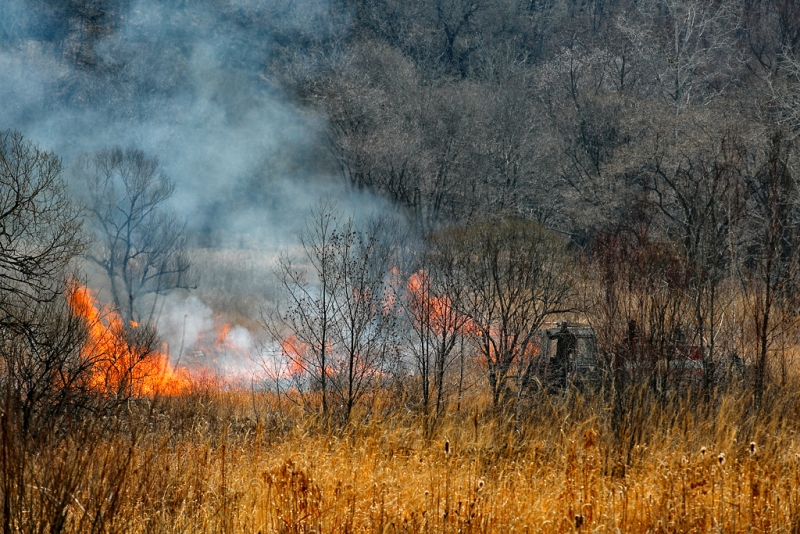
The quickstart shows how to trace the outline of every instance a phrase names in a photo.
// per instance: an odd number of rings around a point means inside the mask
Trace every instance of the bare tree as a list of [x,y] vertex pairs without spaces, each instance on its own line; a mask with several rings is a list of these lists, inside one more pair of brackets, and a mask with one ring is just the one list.
[[0,135],[0,326],[15,329],[33,328],[36,324],[28,324],[26,309],[32,303],[52,302],[60,298],[66,279],[66,269],[69,263],[85,246],[81,228],[80,209],[68,195],[61,174],[62,169],[60,159],[52,153],[45,152],[23,138],[19,132],[3,131]]
[[404,295],[404,311],[408,326],[408,345],[415,362],[421,388],[422,412],[425,418],[425,431],[430,436],[446,410],[448,391],[447,378],[456,358],[455,349],[466,334],[465,328],[469,321],[468,317],[457,310],[462,299],[465,287],[458,278],[457,266],[457,256],[454,252],[452,240],[446,235],[432,237],[428,250],[423,252],[421,260],[414,264],[414,272],[409,276]]
[[384,239],[385,227],[380,224],[358,230],[351,219],[344,219],[337,205],[329,200],[322,200],[312,211],[310,222],[301,236],[301,254],[296,260],[286,255],[281,258],[276,273],[283,297],[276,309],[265,312],[263,322],[267,330],[281,346],[281,352],[289,362],[299,382],[310,381],[310,390],[321,393],[321,412],[324,417],[335,407],[343,423],[349,421],[355,406],[380,378],[387,374],[387,366],[397,349],[396,334],[396,314],[392,304],[398,300],[389,278],[392,243]]
[[43,151],[14,131],[0,132],[0,367],[4,389],[3,405],[5,410],[19,416],[20,429],[24,433],[63,411],[79,395],[88,365],[78,355],[85,333],[84,325],[70,314],[65,298],[70,261],[84,249],[85,243],[81,228],[80,209],[67,194],[61,175],[61,162],[56,155]]
[[3,367],[3,383],[11,391],[5,391],[4,407],[15,413],[21,434],[26,435],[52,431],[52,422],[69,411],[89,405],[91,390],[88,382],[92,372],[93,360],[81,352],[86,339],[86,325],[82,318],[74,315],[63,296],[52,302],[29,303],[21,320],[30,323],[37,323],[36,330],[21,332],[4,329],[0,342]]
[[396,289],[387,278],[392,256],[392,243],[382,239],[385,229],[382,224],[371,225],[364,229],[355,229],[352,221],[348,221],[343,230],[340,241],[335,251],[335,266],[340,283],[333,295],[338,317],[338,324],[333,341],[337,352],[331,382],[339,400],[344,409],[342,416],[345,423],[349,421],[355,406],[387,373],[389,364],[393,361],[399,346],[397,339],[397,319],[393,303],[397,301]]
[[626,216],[637,186],[635,176],[615,171],[622,150],[642,136],[641,129],[634,126],[641,113],[632,97],[641,73],[631,58],[632,54],[626,44],[613,42],[606,48],[584,46],[578,41],[549,60],[535,67],[534,85],[541,112],[547,119],[536,138],[546,149],[542,163],[537,166],[544,182],[553,184],[546,189],[548,196],[539,202],[550,209],[545,223],[577,236],[589,229],[611,224]]
[[797,324],[798,289],[800,285],[800,243],[797,238],[800,221],[800,205],[796,175],[796,149],[779,130],[773,136],[765,150],[763,166],[747,181],[748,220],[739,272],[748,313],[757,343],[754,353],[754,391],[757,406],[761,402],[769,375],[769,363],[776,343],[789,329]]
[[[769,85],[776,110],[776,118],[778,123],[784,125],[792,137],[800,136],[800,54],[793,52],[789,46],[785,46],[778,59],[778,68],[776,73],[768,79]],[[800,15],[800,6],[796,9]]]
[[[71,310],[66,295],[71,260],[84,249],[79,206],[67,195],[59,158],[38,148],[16,131],[0,131],[0,465],[0,522],[5,533],[23,530],[34,522],[58,530],[67,524],[67,508],[80,488],[82,478],[61,476],[75,467],[74,475],[85,473],[85,463],[78,465],[59,454],[57,463],[48,462],[48,450],[63,452],[65,436],[70,435],[92,452],[99,441],[91,439],[102,435],[112,418],[95,418],[93,423],[80,424],[88,409],[107,408],[106,403],[91,390],[92,360],[83,354],[87,324]],[[100,507],[84,513],[75,523],[90,530],[90,518],[112,515],[118,499],[104,497]],[[87,429],[85,433],[70,430]]]
[[312,389],[319,391],[321,396],[321,415],[328,416],[330,391],[329,377],[333,363],[332,344],[334,332],[338,327],[338,317],[334,297],[341,282],[335,268],[335,250],[341,238],[342,213],[332,201],[328,199],[319,202],[313,209],[305,230],[300,237],[302,254],[297,260],[287,255],[282,255],[275,273],[283,299],[276,309],[263,313],[263,323],[268,332],[281,343],[281,353],[288,359],[297,380],[310,380]]
[[505,220],[501,221],[486,221],[455,233],[458,263],[454,274],[465,286],[459,312],[468,317],[482,358],[486,366],[493,404],[497,409],[516,396],[518,409],[521,390],[512,391],[512,372],[517,371],[517,388],[524,387],[525,377],[529,376],[537,353],[537,332],[545,317],[570,310],[568,299],[571,289],[568,255],[561,239],[533,221]]
[[648,86],[657,90],[656,96],[672,109],[675,121],[675,132],[678,133],[677,119],[689,105],[704,105],[724,93],[733,79],[738,57],[735,45],[740,13],[739,2],[716,2],[712,0],[650,0],[639,3],[636,11],[620,18],[619,27],[628,38],[649,72],[651,82]]
[[[682,138],[677,140],[670,136],[653,138],[639,148],[644,156],[638,163],[637,172],[646,178],[645,184],[660,218],[654,225],[654,232],[675,243],[683,257],[681,261],[687,272],[687,286],[673,288],[684,292],[692,304],[692,320],[685,323],[691,329],[683,331],[688,341],[699,347],[703,355],[705,390],[710,392],[715,374],[714,365],[718,358],[720,327],[734,300],[730,293],[723,296],[720,288],[729,277],[734,260],[733,253],[739,239],[745,214],[744,205],[744,176],[747,172],[741,162],[747,160],[745,143],[741,136],[744,126],[733,121],[723,122],[719,115],[712,113],[704,117],[696,116],[690,130],[688,120]],[[724,340],[724,344],[731,351],[731,340]]]
[[109,280],[114,303],[127,321],[152,321],[155,307],[155,299],[149,315],[144,314],[136,304],[141,297],[151,295],[157,296],[173,289],[193,289],[196,285],[196,275],[192,268],[192,259],[187,244],[185,222],[165,204],[174,193],[174,183],[161,171],[157,158],[149,158],[140,150],[115,147],[84,157],[80,169],[93,228],[97,238],[97,244],[89,254],[89,258],[103,269]]
[[445,62],[451,69],[463,72],[464,59],[475,45],[469,41],[471,21],[490,3],[485,0],[436,0],[431,3],[435,13],[436,26],[443,34],[443,45]]
[[671,379],[670,370],[678,362],[682,363],[681,347],[686,344],[684,333],[691,318],[691,307],[687,297],[689,277],[689,271],[678,248],[668,240],[660,239],[653,228],[653,206],[643,205],[638,207],[638,224],[614,229],[599,236],[595,244],[595,265],[599,273],[602,286],[593,315],[600,342],[613,378],[613,390],[617,399],[631,385],[646,385],[666,399],[667,386]]
[[468,84],[449,83],[434,87],[424,85],[421,72],[406,58],[388,47],[356,47],[335,62],[329,75],[307,86],[311,98],[326,111],[329,121],[329,145],[342,176],[355,188],[375,190],[409,208],[420,228],[427,233],[442,221],[471,211],[471,207],[461,203],[477,185],[475,149],[479,143],[472,141],[473,135],[479,131],[480,97],[475,87]]

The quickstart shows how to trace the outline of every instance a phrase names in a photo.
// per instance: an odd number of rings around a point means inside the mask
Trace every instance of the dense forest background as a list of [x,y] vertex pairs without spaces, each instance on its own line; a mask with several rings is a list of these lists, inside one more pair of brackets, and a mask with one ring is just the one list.
[[[737,188],[718,181],[753,178],[772,156],[789,162],[797,129],[797,56],[800,39],[800,7],[793,0],[726,2],[669,0],[647,1],[477,1],[393,2],[317,1],[145,2],[111,0],[7,3],[2,7],[0,32],[5,70],[3,122],[52,147],[65,158],[103,143],[134,144],[158,155],[177,181],[214,191],[195,200],[182,190],[199,232],[210,233],[232,205],[259,205],[260,211],[279,210],[280,177],[341,179],[354,189],[371,191],[406,209],[422,232],[486,214],[511,213],[536,220],[567,235],[579,246],[588,246],[599,230],[649,221],[677,240],[686,239],[711,199],[719,212]],[[211,172],[200,168],[211,159],[202,152],[215,153]]]

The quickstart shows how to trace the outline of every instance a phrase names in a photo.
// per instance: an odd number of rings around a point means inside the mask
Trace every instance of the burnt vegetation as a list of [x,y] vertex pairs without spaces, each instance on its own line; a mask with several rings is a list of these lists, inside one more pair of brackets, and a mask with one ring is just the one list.
[[[124,34],[128,17],[154,6],[125,0],[74,0],[0,7],[0,45],[43,50],[65,74],[49,88],[53,106],[146,122],[164,111],[160,103],[182,93],[196,53],[180,36],[229,36],[218,49],[231,84],[249,88],[224,110],[234,118],[275,97],[319,121],[310,148],[273,160],[206,211],[250,209],[270,198],[269,168],[277,166],[342,184],[354,199],[380,198],[397,210],[381,217],[351,216],[332,198],[320,199],[308,213],[296,244],[276,258],[270,276],[251,280],[271,297],[244,308],[219,297],[264,334],[259,360],[265,374],[245,392],[183,375],[162,351],[155,324],[166,296],[202,289],[195,258],[217,237],[202,224],[190,226],[170,205],[176,188],[157,157],[136,148],[106,148],[74,158],[65,172],[61,159],[12,129],[0,132],[0,517],[5,532],[342,531],[408,532],[505,530],[520,523],[555,532],[588,528],[639,531],[798,530],[800,351],[800,5],[797,0],[377,0],[160,3],[160,13],[174,13],[161,35]],[[74,300],[82,268],[95,269],[112,302],[103,312]],[[98,342],[97,328],[113,337]]]

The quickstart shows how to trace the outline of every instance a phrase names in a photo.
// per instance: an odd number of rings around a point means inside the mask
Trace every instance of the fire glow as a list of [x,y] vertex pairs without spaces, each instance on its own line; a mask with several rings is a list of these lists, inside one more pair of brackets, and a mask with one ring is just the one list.
[[91,373],[88,383],[90,389],[106,395],[116,395],[123,394],[137,397],[157,395],[178,395],[189,390],[193,382],[184,368],[175,369],[169,362],[168,354],[142,343],[136,343],[135,335],[140,326],[133,324],[127,330],[120,315],[108,306],[100,306],[88,288],[73,281],[68,292],[68,300],[73,314],[85,320],[88,328],[87,340],[81,351],[82,358],[91,364]]
[[240,326],[232,326],[216,317],[213,321],[213,327],[209,326],[199,331],[195,339],[181,355],[180,361],[188,370],[194,380],[205,384],[214,383],[227,388],[248,388],[264,379],[263,363],[248,330]]
[[[291,335],[280,341],[280,345],[283,352],[288,358],[290,366],[288,372],[289,376],[296,377],[306,375],[308,363],[313,360],[311,345],[299,340],[295,335]],[[329,377],[333,374],[332,370],[327,365],[325,372]],[[327,352],[331,352],[330,346]]]
[[407,287],[411,296],[410,303],[415,312],[414,316],[422,323],[428,326],[433,330],[439,332],[448,332],[456,333],[468,325],[469,319],[460,317],[455,311],[450,300],[447,296],[437,296],[433,294],[429,277],[425,271],[421,270],[409,277]]
[[[501,350],[510,350],[510,360],[525,358],[529,360],[537,357],[540,351],[532,342],[524,343],[522,347],[517,346],[516,336],[512,333],[505,334],[496,326],[489,324],[482,325],[474,318],[458,312],[447,295],[439,295],[435,293],[429,276],[423,269],[410,276],[407,284],[412,312],[412,319],[419,328],[427,329],[445,340],[449,337],[462,336],[484,346],[484,357],[488,358],[492,363],[496,363],[502,359]],[[485,366],[489,362],[477,355],[478,363]]]

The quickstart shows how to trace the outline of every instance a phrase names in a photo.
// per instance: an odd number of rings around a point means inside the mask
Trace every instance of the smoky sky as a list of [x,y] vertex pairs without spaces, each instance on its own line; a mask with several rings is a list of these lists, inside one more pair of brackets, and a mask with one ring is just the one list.
[[141,148],[149,155],[158,157],[164,170],[177,184],[173,205],[186,216],[192,233],[199,239],[245,241],[253,239],[279,245],[301,223],[302,216],[316,199],[325,195],[340,196],[346,205],[365,205],[364,199],[354,199],[326,161],[322,118],[296,106],[279,91],[269,68],[278,48],[285,51],[300,42],[323,37],[331,30],[324,0],[133,1],[125,0],[10,1],[0,1],[0,128],[18,129],[29,139],[62,157],[67,168],[78,155],[114,145]]

